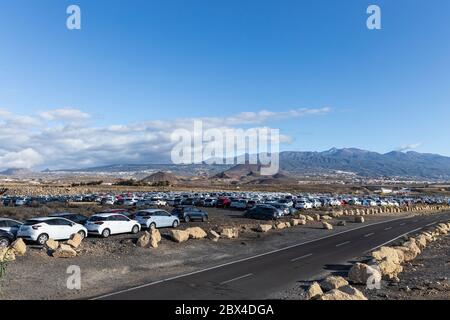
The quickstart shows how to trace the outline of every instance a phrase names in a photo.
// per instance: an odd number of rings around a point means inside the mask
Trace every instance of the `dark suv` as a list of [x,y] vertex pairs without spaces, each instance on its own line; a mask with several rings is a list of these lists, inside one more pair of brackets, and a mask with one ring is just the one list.
[[172,210],[172,215],[178,216],[177,217],[181,220],[185,220],[183,221],[188,222],[194,220],[199,220],[205,222],[208,220],[208,213],[195,207],[191,206],[178,206]]
[[263,220],[274,220],[279,218],[283,216],[283,212],[280,210],[274,207],[267,205],[258,205],[253,208],[248,210],[244,213],[244,217],[249,218]]

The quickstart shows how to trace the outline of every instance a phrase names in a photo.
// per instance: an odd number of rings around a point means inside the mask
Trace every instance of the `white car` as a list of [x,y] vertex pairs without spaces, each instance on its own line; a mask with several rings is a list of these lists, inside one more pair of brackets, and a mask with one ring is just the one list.
[[4,218],[0,218],[0,230],[2,230],[10,233],[14,235],[17,235],[17,233],[20,227],[23,223],[12,219]]
[[312,203],[313,208],[318,208],[322,207],[322,203],[321,202],[317,200],[313,200]]
[[106,238],[113,234],[117,234],[128,233],[137,234],[141,229],[140,223],[138,221],[130,219],[124,215],[120,214],[110,213],[104,213],[100,214],[95,214],[89,218],[85,225],[87,230],[90,234],[100,235],[105,238]]
[[172,215],[164,210],[156,209],[149,209],[145,210],[138,211],[135,215],[135,220],[139,222],[142,228],[156,228],[171,227],[176,228],[179,226],[180,222],[177,216]]
[[71,238],[75,234],[80,234],[82,238],[86,237],[88,233],[87,229],[81,225],[64,218],[48,217],[42,217],[40,218],[35,218],[27,220],[19,229],[17,233],[17,237],[36,242],[43,246],[49,239],[58,240],[66,240]]
[[342,204],[342,202],[340,200],[334,199],[330,201],[329,205],[332,206],[341,206]]
[[241,209],[246,209],[247,207],[247,202],[249,202],[245,199],[236,199],[232,201],[230,205],[230,208]]
[[137,204],[138,200],[139,199],[133,198],[125,198],[123,204],[123,205],[128,206],[135,206]]
[[295,206],[296,209],[311,209],[313,208],[313,204],[310,202],[306,200],[301,200],[297,202]]
[[167,204],[168,203],[164,200],[159,198],[151,198],[149,202],[150,205],[155,206],[166,206]]
[[363,201],[363,206],[372,207],[378,206],[377,205],[376,201],[369,199],[367,199]]
[[204,206],[207,207],[215,207],[217,203],[217,199],[213,198],[208,198],[204,200]]

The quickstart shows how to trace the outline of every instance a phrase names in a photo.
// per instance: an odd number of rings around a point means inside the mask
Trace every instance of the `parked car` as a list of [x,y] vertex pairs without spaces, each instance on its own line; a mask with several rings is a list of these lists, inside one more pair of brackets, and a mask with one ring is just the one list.
[[239,209],[247,209],[247,205],[248,201],[245,199],[234,199],[230,204],[230,208]]
[[213,198],[207,198],[206,200],[205,198],[203,205],[206,207],[215,207],[217,204],[217,199]]
[[295,204],[295,208],[298,209],[303,209],[303,210],[307,209],[311,209],[313,208],[313,204],[310,202],[306,200],[300,200]]
[[10,233],[16,236],[18,231],[20,227],[23,223],[12,219],[4,218],[0,218],[0,230],[2,230]]
[[0,229],[0,249],[9,247],[11,243],[15,240],[15,238],[14,234],[11,233]]
[[177,217],[181,220],[188,222],[194,220],[200,220],[204,222],[208,221],[208,213],[198,208],[191,206],[181,206],[174,208],[172,211],[172,215],[178,216]]
[[35,218],[27,220],[19,229],[17,236],[21,238],[39,243],[40,245],[44,245],[48,239],[59,240],[66,240],[71,238],[71,236],[78,233],[83,238],[87,236],[88,230],[82,225],[64,218],[48,217]]
[[290,215],[291,213],[290,209],[292,208],[288,206],[288,205],[280,203],[271,203],[269,205],[278,209],[281,210],[284,216]]
[[231,200],[227,198],[221,197],[217,200],[217,204],[216,207],[221,208],[228,208],[230,206],[231,202]]
[[50,214],[49,217],[61,217],[67,219],[71,221],[79,224],[84,225],[88,219],[89,218],[85,216],[80,214],[72,213],[52,213],[54,214]]
[[248,210],[244,213],[244,217],[253,219],[266,220],[274,220],[282,217],[284,213],[280,210],[270,205],[258,205]]
[[177,228],[180,223],[178,216],[173,215],[163,210],[157,209],[149,209],[145,210],[138,211],[135,215],[135,220],[139,222],[142,228],[157,228],[170,227]]
[[125,216],[125,215],[113,213],[103,213],[101,214],[95,214],[89,218],[85,225],[89,233],[96,235],[100,235],[104,238],[108,238],[110,235],[128,233],[137,234],[141,229],[140,223]]

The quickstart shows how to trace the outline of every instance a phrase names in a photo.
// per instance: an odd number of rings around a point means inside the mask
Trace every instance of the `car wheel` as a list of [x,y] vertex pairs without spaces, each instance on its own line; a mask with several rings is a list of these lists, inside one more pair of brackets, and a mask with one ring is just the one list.
[[10,240],[7,238],[0,238],[0,248],[5,248],[9,247],[10,243]]
[[175,219],[172,225],[173,228],[177,228],[179,224],[180,223],[176,220]]
[[49,236],[46,234],[43,234],[39,235],[37,239],[37,243],[41,245],[45,245],[45,243],[49,240]]
[[208,217],[204,215],[203,217],[202,215],[202,222],[207,222],[208,221]]
[[156,227],[156,223],[152,222],[149,227],[149,229],[156,229],[157,225]]
[[139,231],[139,227],[140,226],[137,225],[133,226],[131,233],[132,231],[132,234],[137,234]]
[[190,220],[191,220],[189,216],[185,216],[185,219],[184,217],[185,222],[190,222]]
[[101,234],[103,238],[107,238],[109,237],[111,233],[109,229],[105,229],[101,232],[103,233]]
[[86,236],[86,233],[82,230],[81,229],[78,233],[81,237],[83,240]]

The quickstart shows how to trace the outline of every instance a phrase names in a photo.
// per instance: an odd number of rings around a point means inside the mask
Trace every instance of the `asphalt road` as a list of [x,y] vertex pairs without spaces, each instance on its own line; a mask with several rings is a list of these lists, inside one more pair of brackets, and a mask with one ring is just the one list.
[[292,246],[253,257],[247,258],[184,275],[146,284],[133,288],[105,295],[94,299],[121,300],[203,300],[228,299],[235,300],[264,299],[270,295],[292,286],[295,282],[313,279],[326,270],[331,270],[362,256],[369,251],[393,241],[407,234],[415,232],[438,223],[450,221],[450,212],[446,213],[398,219],[384,222],[365,225],[355,229],[331,235],[326,237]]

